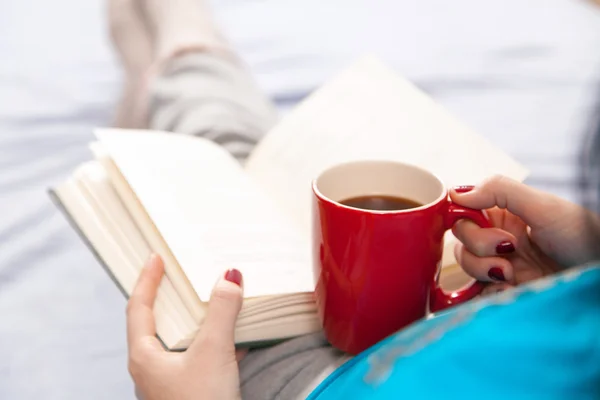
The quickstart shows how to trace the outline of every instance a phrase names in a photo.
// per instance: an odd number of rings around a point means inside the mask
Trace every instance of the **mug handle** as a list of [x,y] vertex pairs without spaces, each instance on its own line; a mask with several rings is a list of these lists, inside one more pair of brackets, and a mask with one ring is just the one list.
[[[439,284],[439,280],[437,278],[433,285],[430,300],[430,311],[435,312],[440,311],[452,306],[460,304],[472,299],[476,296],[479,295],[485,286],[483,282],[475,280],[465,287],[456,291],[448,293],[443,290]],[[461,219],[468,219],[474,222],[482,228],[488,228],[493,227],[485,211],[472,209],[458,205],[454,203],[450,203],[445,219],[445,226],[446,230],[451,229],[456,222]]]

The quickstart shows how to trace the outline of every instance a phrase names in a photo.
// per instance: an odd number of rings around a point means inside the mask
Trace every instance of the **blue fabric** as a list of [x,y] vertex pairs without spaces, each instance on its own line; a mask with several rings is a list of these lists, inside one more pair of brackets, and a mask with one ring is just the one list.
[[310,399],[343,399],[358,398],[381,399],[469,398],[502,399],[600,399],[600,267],[574,270],[459,307],[433,318],[419,322],[379,343],[343,365],[332,374],[310,395]]

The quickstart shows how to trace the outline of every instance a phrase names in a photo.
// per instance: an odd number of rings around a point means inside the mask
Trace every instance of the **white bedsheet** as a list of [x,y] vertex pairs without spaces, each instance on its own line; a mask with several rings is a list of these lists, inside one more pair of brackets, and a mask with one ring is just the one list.
[[[0,2],[0,399],[81,399],[132,398],[132,386],[127,377],[124,334],[124,300],[44,194],[46,187],[63,179],[75,165],[89,157],[86,146],[94,126],[108,124],[120,78],[105,38],[102,0],[18,0]],[[600,11],[579,0],[428,1],[310,0],[223,1],[215,2],[218,18],[264,87],[284,110],[355,58],[367,52],[379,55],[485,135],[533,169],[530,183],[576,200],[574,188],[579,140],[585,129],[597,91],[600,68]]]

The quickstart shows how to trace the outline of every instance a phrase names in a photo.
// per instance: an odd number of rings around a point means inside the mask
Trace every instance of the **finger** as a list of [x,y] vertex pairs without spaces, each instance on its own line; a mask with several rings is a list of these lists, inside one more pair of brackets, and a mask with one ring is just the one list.
[[164,273],[164,265],[159,255],[154,254],[150,256],[141,272],[137,282],[129,299],[127,307],[127,324],[128,342],[130,347],[134,342],[140,338],[148,336],[154,336],[156,332],[155,321],[153,311],[154,303],[161,280]]
[[496,206],[505,209],[518,216],[528,225],[535,227],[544,225],[552,220],[560,204],[565,201],[555,196],[548,194],[506,177],[496,176],[469,190],[469,187],[454,188],[450,193],[452,201],[463,206],[480,210],[492,208]]
[[479,257],[468,251],[462,243],[458,243],[455,248],[455,256],[458,262],[466,273],[480,281],[489,282],[512,282],[514,276],[512,264],[506,258],[500,257]]
[[234,335],[237,318],[242,307],[243,300],[242,277],[241,273],[235,269],[229,269],[223,277],[219,279],[213,289],[209,303],[207,314],[201,329],[200,335],[190,346],[191,352],[201,349],[206,338],[210,338],[210,345],[216,348],[227,348],[234,349]]
[[500,255],[507,255],[515,252],[515,243],[517,243],[515,236],[510,233],[498,228],[482,228],[471,221],[467,220],[459,220],[454,226],[452,230],[454,234],[464,245],[468,251],[480,257],[484,257]]

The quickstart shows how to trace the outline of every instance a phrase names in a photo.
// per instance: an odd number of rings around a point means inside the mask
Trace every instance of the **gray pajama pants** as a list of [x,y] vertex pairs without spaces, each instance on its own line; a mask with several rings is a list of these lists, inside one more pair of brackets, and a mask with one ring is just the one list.
[[[276,121],[277,117],[272,104],[256,87],[252,78],[244,68],[230,60],[208,53],[188,53],[172,60],[153,85],[150,92],[149,121],[150,128],[194,135],[210,139],[224,147],[242,163],[255,145]],[[242,398],[259,400],[304,398],[315,386],[344,360],[341,354],[329,347],[320,333],[291,340],[269,348],[251,351],[240,364]]]

